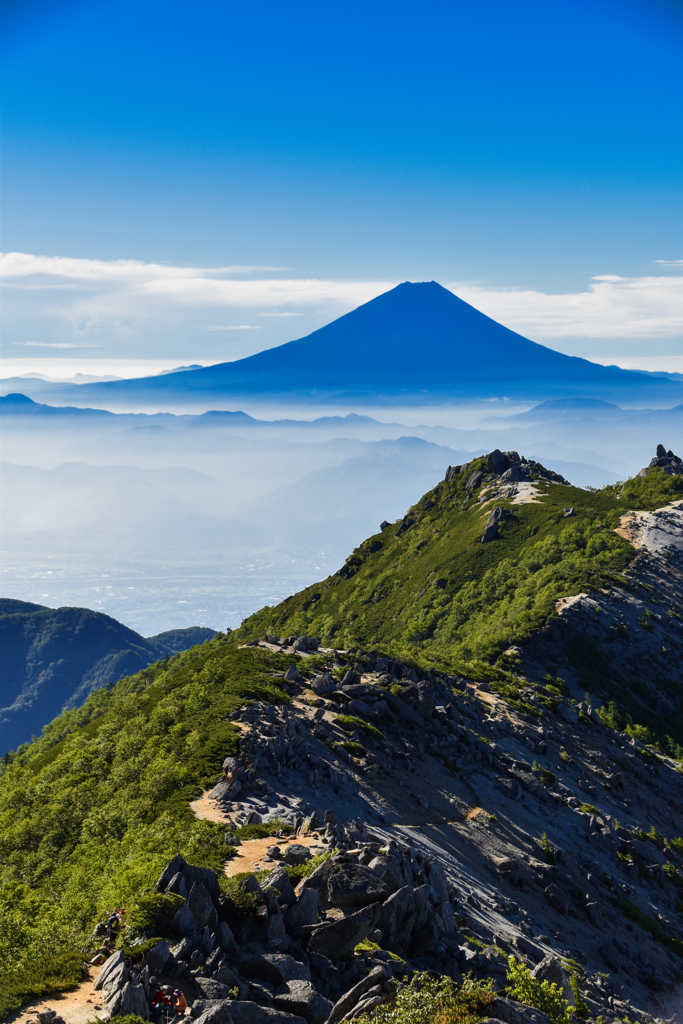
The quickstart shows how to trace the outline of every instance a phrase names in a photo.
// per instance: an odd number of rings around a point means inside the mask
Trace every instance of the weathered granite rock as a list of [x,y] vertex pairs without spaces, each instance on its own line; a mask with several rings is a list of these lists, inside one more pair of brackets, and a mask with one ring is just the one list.
[[165,973],[166,968],[170,965],[173,959],[173,955],[166,941],[160,940],[147,952],[143,958],[142,963],[143,968],[148,966],[150,975],[160,974]]
[[167,887],[175,875],[182,872],[187,865],[182,855],[178,854],[169,862],[156,883],[155,888],[157,892],[165,892]]
[[165,890],[165,893],[171,893],[176,894],[187,900],[189,893],[184,875],[179,871],[171,880]]
[[245,975],[267,981],[275,985],[282,985],[290,981],[299,980],[310,981],[310,972],[304,964],[287,954],[269,953],[249,960],[241,966]]
[[384,946],[393,949],[399,948],[403,949],[408,947],[415,922],[416,914],[415,901],[412,887],[404,886],[385,901],[381,906],[377,921],[376,926],[382,933],[382,942]]
[[305,1019],[299,1016],[274,1008],[266,1007],[250,1001],[229,1001],[225,1004],[234,1024],[306,1024]]
[[142,1018],[143,1020],[147,1020],[149,1015],[148,1004],[142,985],[133,983],[129,981],[122,990],[117,1012],[119,1016],[135,1015]]
[[505,998],[496,998],[485,1008],[491,1019],[503,1022],[503,1024],[551,1024],[550,1018],[542,1011],[517,1003]]
[[229,992],[228,986],[212,978],[205,978],[198,974],[195,978],[195,983],[205,999],[216,1000],[227,999]]
[[218,917],[214,904],[208,891],[201,881],[195,881],[190,891],[187,906],[192,916],[196,930],[201,931],[208,926],[210,932],[214,932],[218,924]]
[[317,993],[311,982],[303,979],[295,979],[280,986],[275,990],[274,1001],[276,1007],[283,1010],[309,1019],[312,1014],[317,998]]
[[295,891],[285,867],[279,866],[261,882],[263,891],[269,887],[277,890],[279,902],[290,904],[295,900]]
[[288,931],[293,932],[308,925],[313,925],[318,921],[320,902],[318,892],[313,889],[306,889],[301,895],[298,900],[289,907],[285,915],[285,926]]
[[170,928],[172,934],[181,937],[190,936],[195,930],[195,921],[186,902],[177,911],[171,923]]
[[368,936],[375,927],[379,912],[379,904],[373,904],[367,907],[331,924],[322,924],[311,933],[307,947],[310,951],[318,953],[334,961],[339,959],[352,951],[358,943]]
[[328,876],[327,885],[329,903],[334,906],[363,906],[368,904],[386,900],[391,894],[391,890],[376,872],[355,862],[336,864]]
[[339,999],[334,1005],[329,1015],[327,1024],[335,1024],[343,1018],[358,1004],[364,995],[377,985],[391,978],[392,974],[391,968],[387,965],[381,965],[376,967],[365,977]]
[[196,1024],[234,1024],[227,1003],[223,1002],[217,1005],[209,1007],[196,1019]]
[[107,960],[103,964],[94,984],[94,988],[97,992],[101,989],[108,976],[123,964],[124,960],[124,956],[122,950],[118,950]]
[[552,984],[556,984],[562,991],[563,996],[572,1007],[575,1003],[575,997],[567,975],[559,959],[551,954],[549,954],[531,971],[532,975],[540,981],[546,981]]

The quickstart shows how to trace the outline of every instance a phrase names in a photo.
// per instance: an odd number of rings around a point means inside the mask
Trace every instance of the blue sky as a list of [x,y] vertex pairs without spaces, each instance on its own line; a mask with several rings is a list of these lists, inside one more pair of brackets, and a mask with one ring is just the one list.
[[[683,15],[679,3],[605,0],[424,3],[345,3],[105,2],[25,1],[6,4],[4,56],[3,250],[106,262],[118,260],[182,267],[277,267],[285,270],[249,270],[248,279],[301,279],[362,284],[432,279],[499,291],[510,288],[547,295],[585,294],[596,276],[612,275],[635,280],[681,276],[683,132]],[[123,305],[117,336],[109,311],[90,331],[91,354],[215,359],[297,337],[355,304],[338,300],[333,289],[304,309],[263,307],[262,297],[237,317],[194,309],[189,319],[167,310],[151,331]],[[79,314],[41,294],[29,310],[27,291],[38,294],[33,277],[22,299],[10,302],[9,345],[68,345],[69,330],[82,343],[89,328],[73,326]],[[664,330],[600,329],[597,349],[585,324],[534,338],[582,354],[611,355],[628,336],[631,352],[683,353],[678,313]],[[297,327],[287,318],[255,319],[266,312],[296,312]]]

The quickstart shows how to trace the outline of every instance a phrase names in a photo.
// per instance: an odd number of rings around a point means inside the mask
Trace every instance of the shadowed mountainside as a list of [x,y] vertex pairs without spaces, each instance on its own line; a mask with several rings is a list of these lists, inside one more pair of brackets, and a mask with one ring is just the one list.
[[204,627],[177,628],[147,639],[103,613],[81,608],[52,608],[5,598],[0,600],[0,645],[3,651],[0,676],[0,754],[17,747],[28,740],[64,709],[80,705],[93,690],[137,672],[161,658],[185,650],[214,636],[215,630]]

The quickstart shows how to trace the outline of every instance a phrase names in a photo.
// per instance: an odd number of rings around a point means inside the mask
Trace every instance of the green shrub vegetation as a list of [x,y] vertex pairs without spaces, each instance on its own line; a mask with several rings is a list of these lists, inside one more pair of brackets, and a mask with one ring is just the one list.
[[[338,647],[379,646],[399,657],[430,661],[473,677],[496,678],[490,667],[510,644],[523,639],[549,619],[558,598],[582,588],[608,585],[634,555],[633,547],[613,532],[626,508],[614,489],[594,492],[553,484],[540,484],[540,503],[509,507],[513,514],[500,527],[500,538],[484,545],[479,542],[492,505],[483,508],[473,499],[466,500],[463,475],[456,475],[451,482],[439,484],[407,512],[414,525],[402,533],[397,523],[358,547],[339,573],[272,608],[265,608],[250,617],[234,638],[247,639],[267,633],[313,635]],[[569,522],[562,517],[567,506],[573,506],[576,514]],[[467,473],[484,465],[485,460],[475,460]],[[377,540],[382,548],[373,551]]]
[[366,750],[361,744],[351,740],[343,743],[340,745],[352,756],[359,759],[365,758]]
[[[66,712],[49,724],[40,739],[17,750],[0,769],[0,969],[12,979],[13,991],[50,991],[50,978],[61,978],[75,956],[79,962],[91,942],[93,925],[119,906],[127,909],[129,921],[155,925],[158,897],[140,897],[152,887],[167,861],[179,851],[191,862],[221,871],[229,851],[224,842],[226,826],[195,818],[189,803],[217,780],[224,756],[236,753],[238,732],[229,715],[250,698],[283,704],[290,700],[272,673],[285,670],[292,659],[260,649],[237,649],[220,635],[208,642],[90,695],[81,709]],[[50,959],[57,948],[66,959]]]
[[486,1007],[494,997],[492,981],[475,981],[469,976],[465,977],[460,988],[447,976],[437,979],[424,972],[413,974],[410,983],[399,990],[395,1002],[378,1006],[371,1015],[363,1014],[354,1019],[362,1024],[438,1024],[475,1024],[486,1017]]
[[11,1013],[32,999],[57,991],[64,991],[75,988],[84,979],[84,971],[82,959],[77,953],[69,952],[37,958],[25,961],[19,970],[3,972],[0,988],[0,1019],[4,1019]]
[[564,997],[561,990],[556,984],[545,981],[540,981],[532,976],[531,971],[523,964],[510,955],[508,959],[508,977],[509,985],[507,990],[515,999],[524,1004],[541,1010],[549,1016],[553,1024],[571,1024],[571,1019],[568,1002]]
[[151,892],[139,896],[127,912],[125,919],[126,933],[128,937],[141,934],[152,928],[159,928],[170,921],[184,901],[183,897],[173,894]]
[[351,732],[357,728],[362,729],[380,741],[384,740],[384,736],[379,729],[359,717],[348,715],[340,715],[336,717],[336,722],[345,730]]

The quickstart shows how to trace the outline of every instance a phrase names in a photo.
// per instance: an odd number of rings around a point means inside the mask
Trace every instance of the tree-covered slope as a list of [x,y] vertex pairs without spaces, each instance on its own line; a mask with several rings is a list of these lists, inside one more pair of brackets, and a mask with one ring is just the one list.
[[188,805],[208,781],[214,781],[225,756],[235,753],[238,732],[228,717],[247,698],[283,703],[290,699],[278,683],[292,659],[260,651],[236,650],[221,636],[147,668],[112,687],[94,691],[80,708],[65,712],[47,726],[42,737],[13,755],[6,755],[0,769],[0,970],[13,970],[44,955],[82,949],[94,922],[112,907],[122,905],[155,882],[164,864],[179,851],[196,863],[220,867],[225,857],[224,828],[195,819]]
[[108,615],[87,609],[66,607],[55,609],[11,599],[0,599],[0,645],[4,653],[0,666],[0,754],[27,741],[65,708],[77,706],[93,690],[133,674],[162,657],[186,649],[213,636],[215,631],[204,627],[173,630],[146,639]]

